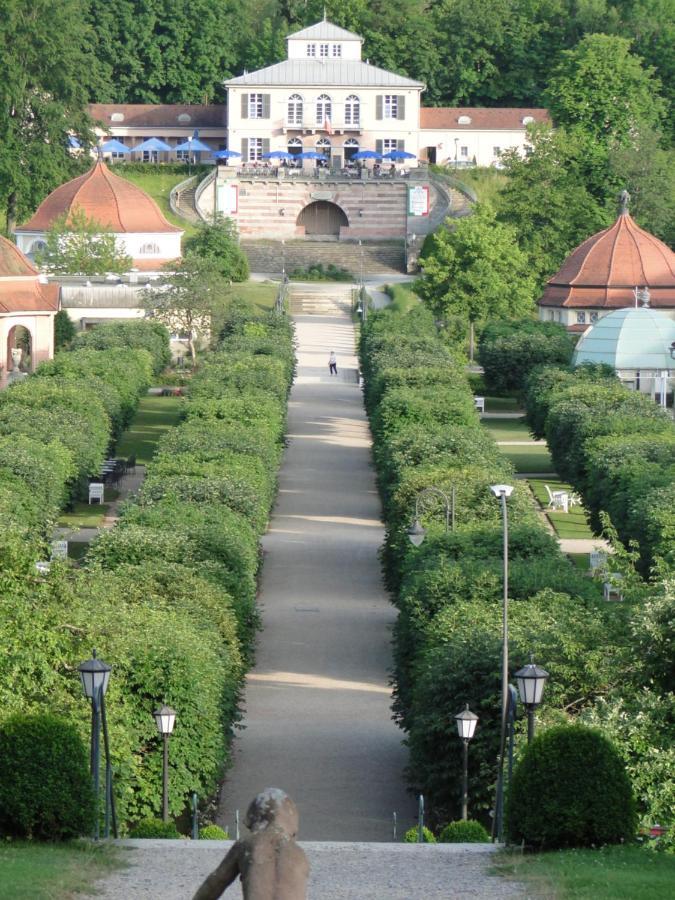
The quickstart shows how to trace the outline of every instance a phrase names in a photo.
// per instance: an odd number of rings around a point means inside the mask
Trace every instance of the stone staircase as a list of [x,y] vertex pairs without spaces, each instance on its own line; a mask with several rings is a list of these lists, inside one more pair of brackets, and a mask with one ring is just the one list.
[[241,240],[241,246],[248,257],[251,271],[259,273],[280,273],[284,268],[287,274],[320,262],[325,268],[331,263],[350,272],[356,281],[362,276],[399,274],[405,271],[405,259],[403,242],[365,242],[360,246],[355,242],[311,240],[287,241],[283,247],[281,242],[265,240]]
[[292,315],[310,315],[339,316],[352,311],[352,296],[356,285],[350,283],[292,282],[289,285],[289,310]]
[[195,197],[199,182],[198,176],[192,176],[174,187],[170,194],[170,207],[174,213],[192,223],[197,223],[201,221],[201,218],[196,210]]

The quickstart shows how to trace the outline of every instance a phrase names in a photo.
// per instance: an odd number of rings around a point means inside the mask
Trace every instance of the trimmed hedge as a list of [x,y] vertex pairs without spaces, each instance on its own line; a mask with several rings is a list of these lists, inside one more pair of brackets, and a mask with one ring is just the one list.
[[[386,528],[386,540],[382,552],[384,575],[399,611],[395,632],[394,712],[407,734],[410,751],[409,780],[414,790],[425,794],[432,823],[446,822],[459,812],[462,756],[453,715],[468,701],[481,718],[470,756],[470,794],[476,815],[488,809],[492,802],[500,721],[500,633],[502,589],[502,528],[500,507],[488,488],[494,483],[511,482],[516,487],[509,501],[512,617],[512,668],[526,663],[533,651],[556,675],[547,698],[562,705],[593,696],[606,684],[607,663],[596,649],[612,632],[595,585],[576,572],[539,521],[531,496],[480,422],[464,369],[439,336],[428,310],[417,308],[406,314],[388,310],[372,314],[361,330],[361,362]],[[435,494],[423,496],[419,515],[428,534],[421,548],[411,546],[406,531],[414,515],[416,499],[427,486],[455,492],[456,531],[445,532],[445,506]]]
[[73,342],[72,350],[86,349],[105,350],[114,348],[133,349],[142,349],[148,351],[152,357],[153,371],[156,375],[171,363],[170,338],[167,328],[159,322],[148,320],[140,320],[129,322],[115,322],[103,323],[88,331],[79,332]]
[[527,378],[534,367],[541,365],[570,365],[575,342],[564,326],[556,323],[526,319],[514,321],[489,322],[481,333],[478,345],[478,358],[484,369],[484,379],[488,389],[499,392],[520,391],[524,388]]

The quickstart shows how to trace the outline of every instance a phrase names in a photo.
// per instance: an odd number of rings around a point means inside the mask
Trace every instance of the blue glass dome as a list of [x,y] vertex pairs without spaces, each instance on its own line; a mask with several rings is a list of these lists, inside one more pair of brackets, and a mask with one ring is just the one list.
[[578,343],[573,358],[573,366],[585,363],[605,363],[617,370],[658,370],[675,369],[675,361],[670,354],[670,346],[675,343],[675,321],[666,314],[650,308],[626,308],[616,310],[599,319],[597,323],[585,332]]

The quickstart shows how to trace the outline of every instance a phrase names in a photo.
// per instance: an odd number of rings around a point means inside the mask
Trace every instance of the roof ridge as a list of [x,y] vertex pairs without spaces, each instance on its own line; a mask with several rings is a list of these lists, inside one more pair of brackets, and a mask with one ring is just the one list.
[[114,188],[112,180],[113,174],[100,157],[95,164],[94,169],[100,165],[101,169],[101,173],[107,184],[111,192],[117,213],[118,220],[124,232],[124,224],[120,207],[118,200],[117,193]]

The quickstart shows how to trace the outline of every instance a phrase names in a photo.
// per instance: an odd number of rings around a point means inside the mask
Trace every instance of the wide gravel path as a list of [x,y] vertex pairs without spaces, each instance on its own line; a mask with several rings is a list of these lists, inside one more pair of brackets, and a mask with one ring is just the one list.
[[[404,790],[403,769],[407,760],[400,731],[391,720],[388,674],[391,664],[391,629],[396,615],[382,588],[377,552],[384,535],[370,454],[371,440],[357,379],[353,324],[347,315],[297,317],[296,322],[298,369],[289,404],[288,446],[280,473],[280,489],[269,532],[265,537],[260,602],[263,623],[254,667],[246,682],[244,730],[234,743],[234,768],[226,778],[217,820],[234,834],[235,810],[243,815],[254,794],[271,785],[286,790],[299,806],[302,839],[316,841],[391,841],[393,811],[398,813],[399,831],[414,822],[414,803]],[[327,363],[331,349],[338,357],[338,377],[330,377]]]

